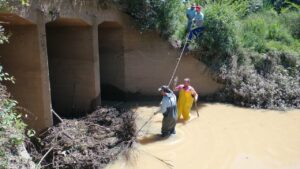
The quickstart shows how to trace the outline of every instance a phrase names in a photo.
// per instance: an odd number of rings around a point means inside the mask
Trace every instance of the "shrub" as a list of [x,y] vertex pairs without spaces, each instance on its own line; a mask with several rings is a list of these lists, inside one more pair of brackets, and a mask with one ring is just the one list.
[[288,29],[290,30],[293,37],[299,39],[300,39],[300,11],[291,11],[284,13],[280,16],[282,16],[280,19],[281,23]]
[[181,39],[185,37],[185,28],[186,24],[185,9],[186,5],[177,0],[170,0],[166,1],[160,0],[154,0],[150,1],[146,0],[126,0],[124,4],[126,4],[126,10],[135,20],[137,27],[142,31],[155,30],[161,33],[165,38],[169,38],[173,36],[173,38],[177,39]]
[[[6,87],[0,83],[0,168],[9,168],[14,166],[18,168],[19,167],[27,165],[29,163],[24,158],[20,156],[20,145],[24,144],[25,134],[25,128],[26,126],[21,119],[21,115],[16,112],[16,106],[17,102],[9,98],[9,94],[6,91]],[[0,65],[0,82],[5,79],[7,80],[12,79],[7,73],[2,73],[2,68]]]
[[126,0],[125,3],[127,7],[127,12],[135,19],[137,27],[142,31],[148,30],[157,29],[159,21],[159,18],[160,8],[163,2],[159,0],[148,1],[144,0]]
[[229,5],[223,5],[225,4],[210,2],[212,3],[207,4],[205,12],[205,23],[204,21],[205,30],[203,34],[196,40],[197,46],[198,44],[197,51],[198,51],[202,61],[208,65],[214,70],[217,71],[220,66],[227,60],[229,56],[233,55],[237,51],[238,44],[236,36],[234,32],[235,30],[236,21],[237,17],[231,9]]
[[206,19],[205,25],[206,29],[205,33],[202,37],[197,40],[199,40],[198,42],[199,46],[206,46],[206,48],[211,49],[218,50],[222,53],[219,54],[230,54],[234,52],[237,46],[236,39],[234,32],[235,20],[237,19],[235,15],[229,8],[229,6],[226,6],[219,3],[215,3],[211,5],[208,5],[206,11],[205,15]]
[[[24,153],[25,147],[24,149],[25,129],[26,125],[24,123],[21,118],[21,116],[16,110],[17,101],[10,99],[10,96],[7,91],[5,86],[1,85],[2,81],[9,81],[14,82],[14,78],[9,76],[9,74],[3,72],[3,68],[0,64],[0,168],[28,168],[33,166],[33,164],[28,157],[21,156],[21,153]],[[9,3],[20,2],[24,4],[27,3],[27,0],[13,0],[15,1],[0,0],[0,11],[12,9]],[[5,33],[4,29],[0,24],[0,45],[8,42],[9,36]]]
[[185,37],[185,28],[187,21],[185,14],[186,9],[184,4],[177,0],[167,0],[169,1],[164,1],[161,7],[160,7],[158,19],[159,21],[158,30],[164,37],[169,38],[170,36],[174,36],[178,39],[181,39]]
[[239,33],[241,42],[242,42],[243,47],[252,49],[259,52],[265,52],[266,50],[266,45],[265,47],[266,39],[266,38],[268,34],[267,24],[265,22],[261,17],[253,17],[249,16],[249,18],[244,21],[241,25],[242,25],[242,28]]
[[[225,79],[225,88],[221,92],[217,94],[217,98],[223,101],[237,104],[243,106],[257,108],[276,108],[284,109],[288,107],[293,107],[300,108],[300,70],[299,63],[295,63],[295,59],[290,56],[282,55],[282,53],[270,53],[258,59],[257,56],[253,57],[256,61],[247,61],[250,62],[255,63],[255,65],[247,64],[240,65],[236,67],[231,66],[227,67],[226,66],[222,67],[223,72],[220,76]],[[231,57],[231,65],[238,65],[236,62],[237,58]],[[287,67],[294,71],[288,71]]]

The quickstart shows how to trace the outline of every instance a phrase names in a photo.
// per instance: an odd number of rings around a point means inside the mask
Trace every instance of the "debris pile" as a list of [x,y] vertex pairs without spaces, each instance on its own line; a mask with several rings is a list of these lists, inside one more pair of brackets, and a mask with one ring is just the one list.
[[125,110],[118,110],[115,108],[100,108],[88,116],[80,119],[65,120],[56,126],[50,128],[40,136],[42,138],[39,156],[37,159],[41,160],[43,155],[50,151],[41,164],[42,167],[49,168],[72,168],[76,169],[83,168],[103,168],[110,162],[116,159],[119,154],[128,150],[131,148],[135,137],[136,128],[135,123],[135,117],[133,112]]

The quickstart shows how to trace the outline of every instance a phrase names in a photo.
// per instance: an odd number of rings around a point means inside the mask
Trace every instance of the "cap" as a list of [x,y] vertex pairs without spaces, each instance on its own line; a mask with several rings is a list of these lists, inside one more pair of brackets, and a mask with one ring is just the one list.
[[171,93],[171,89],[167,86],[165,85],[163,85],[159,88],[158,89],[159,92],[163,91],[167,93]]
[[196,6],[196,11],[199,12],[201,11],[201,6],[199,5]]
[[192,2],[191,7],[196,7],[196,5],[197,4],[193,3]]

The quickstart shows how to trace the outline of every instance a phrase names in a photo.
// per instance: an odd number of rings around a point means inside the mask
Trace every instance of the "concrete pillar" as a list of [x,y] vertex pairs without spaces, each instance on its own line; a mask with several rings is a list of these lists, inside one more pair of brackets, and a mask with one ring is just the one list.
[[[43,46],[44,41],[42,37],[44,33],[43,24],[38,23],[37,25],[28,21],[28,22],[15,15],[11,15],[11,20],[5,27],[12,35],[8,44],[2,45],[0,47],[1,63],[4,67],[6,72],[8,72],[17,79],[15,84],[8,83],[9,92],[11,92],[13,98],[19,102],[19,106],[26,108],[20,110],[29,115],[25,119],[30,128],[34,128],[35,130],[40,131],[52,125],[52,118],[50,110],[50,100],[49,87],[48,74],[47,61]],[[22,20],[22,22],[18,22],[18,20]]]
[[101,97],[100,80],[100,65],[99,56],[98,39],[98,26],[97,24],[93,24],[92,27],[92,45],[93,51],[92,49],[93,55],[93,66],[94,70],[93,74],[94,78],[94,98],[95,98],[92,103],[92,107],[93,109],[100,105],[101,105]]
[[36,16],[37,22],[37,26],[38,34],[39,42],[38,40],[40,60],[41,72],[42,97],[43,109],[42,113],[44,114],[44,118],[41,123],[42,126],[41,129],[44,129],[53,125],[53,115],[51,110],[52,108],[51,97],[50,86],[49,71],[48,62],[47,47],[46,34],[45,25],[46,25],[45,21],[43,17],[44,14],[39,11],[37,11],[37,18]]

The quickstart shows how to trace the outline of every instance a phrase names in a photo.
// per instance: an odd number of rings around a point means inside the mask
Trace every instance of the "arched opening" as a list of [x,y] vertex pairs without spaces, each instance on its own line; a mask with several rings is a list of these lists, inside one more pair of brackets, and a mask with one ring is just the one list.
[[16,80],[15,84],[10,83],[6,83],[9,91],[12,95],[12,97],[18,101],[20,106],[28,110],[24,111],[28,116],[24,120],[31,127],[39,131],[52,125],[52,116],[50,110],[49,98],[50,98],[48,87],[47,86],[49,81],[43,80],[48,78],[46,68],[41,64],[43,63],[41,52],[39,35],[37,25],[25,19],[13,14],[1,14],[0,15],[1,24],[4,26],[6,32],[10,34],[9,42],[0,46],[0,64],[4,66],[4,71],[13,76]]
[[83,21],[79,19],[72,19],[60,18],[60,19],[47,23],[46,26],[47,44],[49,64],[49,69],[51,89],[51,96],[53,109],[60,115],[68,118],[72,118],[80,116],[90,111],[91,103],[94,98],[94,73],[93,50],[92,27],[87,24]]
[[125,69],[124,67],[125,63],[124,56],[123,35],[123,31],[122,26],[115,22],[104,22],[98,26],[98,31],[100,66],[100,71],[101,93],[101,100],[117,101],[124,100],[125,95],[124,91],[125,79]]

